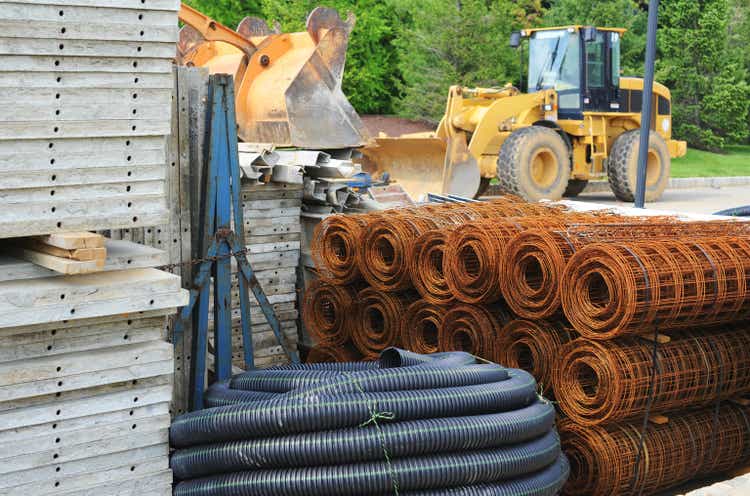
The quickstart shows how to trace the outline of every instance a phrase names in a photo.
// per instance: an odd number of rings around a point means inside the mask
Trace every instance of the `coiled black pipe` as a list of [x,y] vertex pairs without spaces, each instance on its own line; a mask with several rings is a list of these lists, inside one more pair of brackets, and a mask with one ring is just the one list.
[[[476,364],[475,359],[466,353],[448,353],[425,356],[393,349],[385,351],[379,364],[363,366],[358,364],[326,364],[322,367],[287,367],[246,373],[211,388],[207,396],[223,406],[181,416],[172,424],[171,441],[178,450],[171,459],[175,478],[184,480],[175,487],[176,496],[239,495],[340,495],[421,494],[516,494],[520,488],[533,495],[556,494],[566,479],[568,471],[554,426],[554,408],[536,396],[536,383],[528,373],[491,364]],[[444,492],[459,487],[463,493]]]
[[720,211],[713,214],[714,215],[723,216],[727,216],[746,217],[750,216],[750,205],[745,206],[737,207]]

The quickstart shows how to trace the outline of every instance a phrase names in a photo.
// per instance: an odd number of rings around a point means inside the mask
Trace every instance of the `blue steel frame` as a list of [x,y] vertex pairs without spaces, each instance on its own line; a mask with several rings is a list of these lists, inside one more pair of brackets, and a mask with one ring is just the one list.
[[[241,179],[239,167],[237,129],[235,113],[233,78],[228,75],[214,75],[210,77],[208,97],[210,104],[207,142],[209,146],[204,178],[204,194],[201,207],[203,218],[200,237],[203,241],[204,260],[197,270],[188,305],[183,307],[175,327],[174,344],[178,343],[191,318],[194,322],[192,348],[190,406],[191,411],[202,409],[205,385],[210,292],[210,282],[213,275],[214,303],[214,331],[215,381],[229,380],[232,375],[232,314],[231,291],[231,257],[236,258],[237,266],[245,368],[254,368],[249,295],[248,289],[252,291],[278,342],[293,363],[300,363],[298,352],[287,348],[274,310],[261,287],[245,254],[244,220],[240,200]],[[237,228],[237,232],[232,231],[232,224]]]

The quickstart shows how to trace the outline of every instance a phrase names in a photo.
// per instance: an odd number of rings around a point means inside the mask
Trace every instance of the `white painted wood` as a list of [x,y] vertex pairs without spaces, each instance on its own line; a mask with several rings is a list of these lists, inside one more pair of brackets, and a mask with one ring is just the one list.
[[301,198],[279,199],[270,199],[254,200],[251,193],[249,200],[242,201],[243,212],[251,212],[254,210],[269,210],[284,209],[296,207],[301,207],[302,203]]
[[43,104],[39,105],[31,104],[15,105],[10,108],[10,113],[0,116],[0,122],[12,122],[43,121],[55,123],[63,123],[72,121],[95,120],[125,120],[130,121],[136,119],[141,121],[150,120],[158,120],[164,117],[165,105],[150,105],[139,102],[139,105],[123,106],[116,106],[105,104],[84,104],[76,105],[66,104],[57,108],[53,105]]
[[[169,469],[168,456],[156,453],[150,458],[145,458],[150,448],[142,448],[138,450],[80,461],[79,465],[92,468],[91,472],[81,473],[66,477],[51,477],[45,480],[37,480],[30,483],[9,488],[7,496],[18,496],[60,494],[60,491],[70,491],[94,489],[103,484],[111,484],[119,481],[126,482],[134,479],[134,477],[160,473],[165,470]],[[165,447],[159,451],[166,451]]]
[[63,57],[55,55],[8,55],[0,58],[0,71],[46,72],[51,71],[62,74],[76,72],[126,73],[130,74],[136,71],[140,73],[150,73],[169,74],[174,60],[169,58],[139,59],[137,68],[132,67],[134,60],[130,58],[110,57]]
[[[98,388],[88,391],[80,391],[77,398],[59,400],[55,395],[46,403],[31,405],[21,405],[15,408],[0,411],[0,440],[4,431],[24,427],[55,423],[63,420],[95,415],[153,404],[165,403],[171,400],[172,388],[170,381],[171,375],[152,381],[141,381],[140,386],[123,385]],[[161,383],[163,385],[155,385],[151,383]],[[105,392],[110,389],[114,392]]]
[[105,7],[126,9],[153,10],[178,11],[180,4],[178,0],[148,0],[144,2],[140,0],[9,0],[1,0],[0,4],[7,3],[30,4],[30,5],[41,4],[54,5],[63,7],[76,6]]
[[[152,42],[81,40],[65,40],[0,37],[0,55],[50,55],[54,56],[119,57],[131,58],[134,62],[141,58],[165,58],[174,57],[176,53],[176,44],[169,42]],[[133,65],[134,69],[139,66]]]
[[75,72],[65,73],[57,70],[47,72],[35,71],[20,71],[0,72],[0,88],[34,88],[67,89],[77,88],[116,89],[132,91],[144,89],[170,89],[172,85],[171,77],[167,74],[156,74],[145,72],[129,72],[125,73],[109,72]]
[[165,135],[169,133],[169,121],[149,120],[142,121],[133,119],[134,120],[110,120],[39,122],[28,121],[8,123],[0,121],[0,140],[75,138],[125,136],[154,136]]
[[136,478],[123,482],[116,482],[95,487],[90,489],[75,491],[68,491],[59,493],[59,496],[171,496],[172,492],[172,472],[168,470],[155,475],[151,475],[141,478]]
[[50,0],[47,5],[24,3],[11,0],[0,2],[4,5],[0,12],[0,19],[11,19],[22,20],[35,19],[35,21],[68,22],[73,23],[88,22],[95,19],[102,23],[113,24],[129,24],[139,26],[177,26],[175,12],[152,10],[146,11],[135,8],[128,9],[97,6],[72,6],[68,1],[61,1],[55,2],[62,5],[63,15],[59,14],[61,7]]
[[176,43],[178,39],[178,27],[176,23],[172,26],[152,26],[118,23],[106,23],[96,22],[107,18],[92,18],[89,23],[72,21],[63,17],[58,21],[34,20],[34,32],[29,34],[28,27],[28,19],[0,19],[0,29],[4,37],[13,38],[28,39],[31,34],[37,39],[50,39],[66,43],[79,40],[111,41],[152,42]]
[[168,443],[168,429],[163,429],[159,431],[123,435],[117,438],[104,439],[85,444],[59,448],[51,451],[35,453],[4,459],[0,467],[0,475],[4,479],[11,477],[12,473],[48,465],[59,464],[95,457],[158,444]]
[[[166,107],[170,104],[171,89],[137,88],[116,88],[58,87],[30,87],[16,86],[3,91],[0,95],[0,103],[6,104],[12,107],[21,104],[41,105],[45,104],[58,108],[64,108],[68,105],[105,104],[113,105],[116,100],[118,105],[122,105],[126,102],[130,104],[160,104]],[[164,114],[164,121],[168,120],[168,114]],[[68,77],[62,74],[61,78]]]
[[5,189],[24,188],[36,188],[45,187],[56,188],[60,186],[82,186],[99,183],[131,183],[147,181],[162,182],[165,178],[165,170],[163,165],[149,166],[102,168],[84,168],[56,170],[51,173],[41,174],[37,171],[23,172],[14,171],[10,172],[0,172],[0,183]]
[[266,218],[271,219],[275,219],[279,217],[285,217],[290,216],[298,218],[301,213],[301,207],[290,207],[288,208],[279,208],[259,210],[252,210],[248,209],[244,210],[244,216],[246,224],[248,220],[252,223],[255,219]]

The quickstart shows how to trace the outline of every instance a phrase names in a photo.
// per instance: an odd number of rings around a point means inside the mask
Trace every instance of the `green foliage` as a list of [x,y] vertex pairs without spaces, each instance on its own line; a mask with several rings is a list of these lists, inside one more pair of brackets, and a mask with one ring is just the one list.
[[196,9],[230,28],[235,29],[243,18],[247,16],[258,16],[262,15],[261,4],[261,0],[182,0],[188,5]]
[[[398,74],[396,70],[396,57],[394,44],[395,32],[394,26],[398,24],[398,20],[393,11],[385,2],[378,0],[329,0],[323,5],[336,8],[343,17],[350,11],[356,15],[356,23],[350,38],[343,88],[350,101],[360,113],[393,113],[393,100],[397,90]],[[296,31],[303,30],[307,16],[321,2],[314,0],[263,0],[264,5],[263,10],[265,17],[270,20],[278,20],[285,31]]]
[[449,86],[456,84],[467,86],[500,86],[519,78],[519,57],[517,52],[509,47],[508,42],[511,31],[527,22],[534,9],[539,6],[537,2],[525,2],[526,10],[510,0],[461,0],[403,0],[393,3],[403,21],[396,44],[399,61],[398,67],[403,81],[398,109],[401,114],[410,117],[438,120],[444,112],[445,102]]
[[658,79],[672,89],[675,134],[688,140],[692,146],[708,149],[720,149],[726,141],[737,142],[747,138],[748,134],[747,117],[749,110],[750,89],[747,83],[747,73],[729,49],[729,0],[663,0],[660,10],[660,49],[661,55],[658,66]]
[[[622,67],[626,75],[642,76],[645,41],[647,0],[323,0],[323,5],[338,9],[343,17],[350,11],[356,15],[357,21],[350,39],[343,89],[359,113],[398,113],[404,116],[436,121],[443,115],[448,87],[455,84],[469,86],[499,86],[511,81],[518,84],[520,69],[519,54],[507,46],[510,31],[524,27],[580,24],[628,28],[623,40]],[[728,143],[748,141],[750,124],[750,2],[746,0],[661,0],[657,79],[672,90],[675,134],[694,146],[718,150]],[[186,0],[189,4],[233,28],[248,14],[279,21],[284,31],[304,30],[306,16],[322,0]]]

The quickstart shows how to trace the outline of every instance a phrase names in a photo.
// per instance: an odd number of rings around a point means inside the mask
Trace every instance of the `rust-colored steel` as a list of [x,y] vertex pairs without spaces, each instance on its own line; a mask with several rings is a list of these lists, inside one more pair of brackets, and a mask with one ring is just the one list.
[[345,285],[357,281],[361,276],[357,262],[357,251],[369,219],[373,219],[378,214],[370,214],[369,218],[362,215],[333,215],[324,219],[316,226],[311,243],[311,249],[313,260],[321,278],[336,284]]
[[448,286],[443,271],[443,265],[445,245],[448,238],[448,234],[454,227],[431,230],[423,234],[413,243],[411,256],[409,262],[409,268],[412,284],[426,302],[436,305],[449,305],[455,302],[455,296]]
[[402,345],[401,333],[402,325],[408,306],[416,300],[416,295],[409,293],[391,293],[379,291],[373,288],[366,288],[358,293],[353,318],[353,323],[350,327],[350,334],[354,344],[365,359],[376,359],[383,350],[389,347]]
[[498,363],[504,366],[523,369],[532,374],[542,389],[545,396],[550,398],[553,393],[553,377],[558,367],[563,346],[577,337],[577,333],[565,322],[534,321],[522,319],[515,319],[504,326],[496,343]]
[[473,304],[485,304],[497,301],[501,297],[500,276],[500,268],[507,242],[521,231],[531,228],[552,227],[563,228],[562,216],[514,218],[485,220],[464,224],[451,232],[446,243],[443,258],[443,267],[444,277],[450,292],[461,302]]
[[641,422],[617,423],[600,426],[582,426],[569,421],[562,422],[559,427],[563,450],[570,460],[571,474],[562,494],[570,495],[611,496],[652,495],[695,478],[701,478],[747,464],[750,460],[750,408],[724,403],[715,418],[713,407],[671,416],[668,423],[649,426],[641,454],[639,453]]
[[639,338],[626,338],[602,342],[580,339],[567,344],[561,351],[559,364],[554,379],[554,385],[560,407],[566,415],[579,424],[594,425],[621,420],[645,414],[651,401],[650,412],[657,413],[686,408],[697,408],[713,403],[718,399],[725,399],[750,393],[750,324],[745,323],[698,331],[686,331],[675,333],[669,343],[658,344],[658,372],[653,383],[653,392],[650,397],[653,367],[653,344]]
[[653,332],[654,327],[661,329],[681,328],[742,320],[750,317],[750,238],[742,237],[695,238],[689,241],[683,237],[681,241],[666,239],[627,242],[593,243],[580,250],[571,258],[564,271],[560,294],[565,315],[582,336],[593,339],[608,339],[620,336]]
[[418,353],[429,354],[441,351],[439,344],[439,332],[444,320],[447,309],[444,307],[432,304],[424,299],[419,299],[408,307],[405,318],[403,319],[402,336],[404,345],[411,351]]
[[349,330],[352,312],[357,292],[353,287],[335,285],[319,280],[309,284],[305,291],[302,313],[305,327],[312,337],[319,343],[325,343],[333,345],[342,345],[350,339]]
[[385,212],[370,220],[359,245],[358,260],[359,269],[364,278],[372,287],[385,291],[400,291],[411,287],[410,260],[414,242],[427,231],[446,228],[482,218],[500,218],[523,210],[536,211],[543,209],[554,213],[558,210],[518,202],[514,200],[503,199],[498,201],[457,204],[430,205]]
[[319,344],[310,349],[306,358],[306,363],[320,363],[343,362],[350,362],[362,360],[362,356],[350,342],[343,345]]
[[500,279],[503,298],[511,309],[519,316],[530,319],[549,319],[561,314],[560,283],[566,264],[579,249],[593,242],[607,242],[634,239],[655,239],[673,237],[703,238],[747,231],[748,227],[744,222],[681,222],[671,217],[631,217],[603,216],[596,219],[594,223],[569,222],[564,231],[551,228],[533,229],[520,233],[507,243],[503,260]]
[[464,304],[459,304],[448,311],[444,317],[442,326],[439,332],[439,345],[441,351],[464,351],[491,361],[497,361],[496,352],[496,342],[501,332],[503,326],[510,318],[506,310],[498,305],[488,307]]

